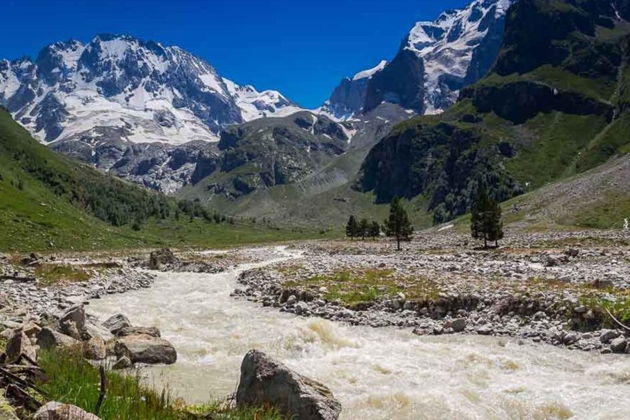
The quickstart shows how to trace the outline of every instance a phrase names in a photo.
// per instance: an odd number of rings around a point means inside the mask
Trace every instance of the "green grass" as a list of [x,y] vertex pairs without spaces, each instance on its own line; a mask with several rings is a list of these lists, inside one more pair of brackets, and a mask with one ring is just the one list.
[[[142,385],[138,376],[126,375],[107,371],[107,393],[98,415],[102,420],[151,420],[200,419],[204,418],[234,420],[282,420],[277,411],[269,408],[229,409],[216,402],[202,406],[188,407],[180,401],[173,401],[167,391],[159,392]],[[65,351],[40,352],[39,363],[48,377],[48,381],[41,383],[40,387],[52,400],[75,405],[89,412],[94,412],[98,400],[100,385],[100,377],[97,369],[79,356]]]
[[58,284],[80,282],[84,282],[89,280],[90,276],[86,271],[79,267],[75,267],[68,265],[44,264],[37,267],[35,271],[35,274],[40,284],[46,286]]
[[[423,277],[413,278],[403,278],[396,276],[394,269],[382,268],[384,269],[338,270],[328,274],[315,276],[305,279],[289,280],[282,285],[289,288],[293,287],[319,289],[323,287],[327,290],[324,294],[324,298],[329,301],[338,301],[347,306],[351,307],[359,304],[370,303],[382,298],[392,298],[401,293],[405,294],[406,299],[419,301],[434,300],[438,297],[440,291],[434,283]],[[294,272],[294,267],[290,267],[285,271],[280,270],[285,274]]]
[[477,86],[499,86],[520,81],[533,81],[547,84],[561,91],[578,92],[599,100],[609,100],[615,91],[615,84],[609,80],[603,79],[595,79],[583,77],[557,67],[547,65],[543,65],[530,72],[523,74],[514,74],[503,76],[493,73],[480,81]]
[[623,218],[630,216],[630,196],[626,193],[622,192],[617,194],[609,194],[601,201],[581,211],[575,215],[575,219],[572,223],[575,225],[588,228],[612,228],[621,229],[623,226]]
[[[174,206],[175,202],[157,194],[100,173],[86,166],[53,152],[37,142],[4,111],[0,111],[0,251],[89,250],[114,249],[165,246],[221,247],[336,236],[335,232],[312,229],[282,229],[250,223],[237,219],[234,224],[226,223],[216,224],[199,217],[190,222],[188,215],[182,214],[180,218],[175,217],[175,211],[171,208],[170,215],[158,217],[149,213],[156,206]],[[121,215],[129,219],[141,214],[144,218],[139,230],[134,230],[131,223],[113,223],[108,217]]]
[[516,157],[507,161],[506,166],[510,172],[523,183],[529,182],[532,187],[538,187],[555,179],[572,175],[571,166],[577,156],[606,125],[606,121],[600,116],[580,116],[554,112],[552,113],[542,113],[523,124],[523,128],[533,133],[532,139],[524,144]]

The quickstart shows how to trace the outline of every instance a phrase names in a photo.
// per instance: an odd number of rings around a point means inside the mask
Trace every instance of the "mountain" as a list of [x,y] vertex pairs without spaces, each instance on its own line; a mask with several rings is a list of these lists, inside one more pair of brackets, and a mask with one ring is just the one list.
[[303,178],[332,157],[343,154],[350,139],[349,130],[325,116],[304,111],[282,118],[260,119],[227,128],[222,132],[218,147],[219,152],[218,159],[214,161],[215,174],[204,180],[205,194],[225,196],[232,199],[248,194],[258,189],[293,183]]
[[[505,32],[496,61],[488,75],[474,84],[462,89],[457,103],[442,114],[416,117],[399,125],[370,151],[362,165],[361,173],[356,186],[358,190],[375,194],[377,202],[386,202],[396,195],[423,202],[437,223],[464,213],[470,208],[472,193],[480,179],[491,186],[496,199],[505,200],[525,192],[534,190],[550,182],[558,182],[603,164],[610,159],[630,153],[630,140],[627,135],[630,125],[629,93],[630,73],[630,9],[627,0],[602,1],[598,0],[518,0],[506,14]],[[622,194],[630,194],[627,184]]]
[[258,118],[292,112],[298,108],[278,92],[272,91],[257,92],[252,86],[240,86],[222,77],[210,64],[178,47],[164,46],[158,42],[140,40],[130,36],[98,35],[86,45],[78,41],[58,42],[44,48],[34,61],[27,58],[13,61],[0,60],[0,104],[7,107],[16,120],[43,142],[78,141],[85,143],[108,141],[123,141],[135,143],[160,142],[171,144],[182,144],[194,140],[217,141],[220,130],[227,125],[240,123]]
[[231,219],[229,223],[217,222],[218,213],[211,213],[195,203],[176,200],[105,174],[53,151],[33,139],[25,129],[15,122],[6,110],[0,106],[0,250],[12,252],[63,249],[67,250],[122,249],[173,246],[191,246],[212,247],[320,236],[311,231],[282,230]]
[[329,99],[324,103],[319,110],[325,114],[330,115],[338,119],[346,120],[351,118],[356,114],[362,111],[365,101],[365,97],[369,80],[374,76],[374,74],[380,71],[387,65],[387,61],[382,60],[378,65],[370,69],[362,71],[356,74],[351,78],[344,78],[338,86],[334,90]]
[[214,155],[221,130],[226,126],[266,117],[288,115],[301,109],[276,91],[258,91],[250,85],[241,86],[221,76],[210,64],[178,47],[167,47],[152,41],[144,41],[128,36],[98,35],[86,45],[78,41],[58,42],[44,48],[34,61],[27,58],[13,61],[0,60],[0,103],[8,108],[14,118],[40,140],[55,150],[86,162],[101,170],[166,193],[173,193],[198,175],[197,162],[206,163],[208,156]]
[[417,22],[404,39],[396,56],[389,62],[382,62],[375,68],[358,73],[353,79],[345,78],[323,106],[323,110],[338,118],[345,119],[362,111],[370,111],[383,102],[396,103],[419,114],[435,114],[443,111],[455,103],[460,89],[475,82],[485,75],[494,62],[502,40],[506,11],[513,0],[475,0],[463,9],[445,11],[434,22]]

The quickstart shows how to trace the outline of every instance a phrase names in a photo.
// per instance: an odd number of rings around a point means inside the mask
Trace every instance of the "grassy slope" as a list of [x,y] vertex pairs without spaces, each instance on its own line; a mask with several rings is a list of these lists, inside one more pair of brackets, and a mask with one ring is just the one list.
[[138,232],[128,226],[116,227],[101,220],[71,202],[66,194],[59,194],[52,186],[26,170],[22,161],[15,158],[16,152],[52,173],[61,175],[54,182],[63,183],[60,189],[73,190],[75,183],[81,184],[89,180],[104,183],[112,183],[123,192],[135,194],[147,194],[139,188],[113,179],[51,151],[31,138],[28,133],[14,122],[6,112],[0,111],[0,250],[19,250],[74,249],[79,250],[171,245],[216,247],[283,240],[300,239],[320,236],[318,232],[278,229],[246,224],[212,224],[196,218],[192,223],[186,216],[177,221],[173,217],[165,219],[150,218]]

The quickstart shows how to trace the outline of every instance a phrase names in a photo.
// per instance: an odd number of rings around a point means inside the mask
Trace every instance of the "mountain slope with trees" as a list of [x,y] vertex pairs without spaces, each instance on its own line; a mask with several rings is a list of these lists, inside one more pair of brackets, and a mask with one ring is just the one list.
[[223,245],[305,237],[313,233],[282,231],[240,223],[216,223],[212,214],[194,202],[176,201],[97,171],[50,150],[33,139],[26,130],[18,125],[5,110],[0,109],[0,250],[79,249],[94,249],[147,246],[175,245],[181,242],[203,245]]
[[630,18],[627,1],[604,2],[592,0],[521,0],[509,9],[506,19],[505,37],[496,62],[490,74],[477,83],[462,90],[457,104],[442,115],[417,117],[398,126],[371,150],[363,164],[357,189],[376,193],[377,202],[388,202],[394,194],[410,199],[423,196],[435,222],[443,222],[470,210],[478,179],[482,179],[500,202],[555,180],[560,180],[602,164],[610,158],[630,152],[628,96],[630,45]]

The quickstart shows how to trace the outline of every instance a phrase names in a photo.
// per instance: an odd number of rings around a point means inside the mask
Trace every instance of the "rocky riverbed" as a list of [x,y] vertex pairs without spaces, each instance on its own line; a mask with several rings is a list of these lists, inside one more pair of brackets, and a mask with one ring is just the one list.
[[454,333],[507,336],[588,351],[630,353],[630,333],[618,320],[630,320],[630,235],[623,232],[583,231],[524,234],[510,231],[500,249],[479,251],[466,235],[446,232],[432,232],[419,235],[400,252],[396,252],[389,241],[337,241],[306,243],[295,247],[304,253],[301,258],[273,266],[244,272],[239,279],[241,287],[234,291],[234,295],[303,316],[316,316],[332,320],[375,327],[392,326],[411,328],[418,335],[437,335]]

